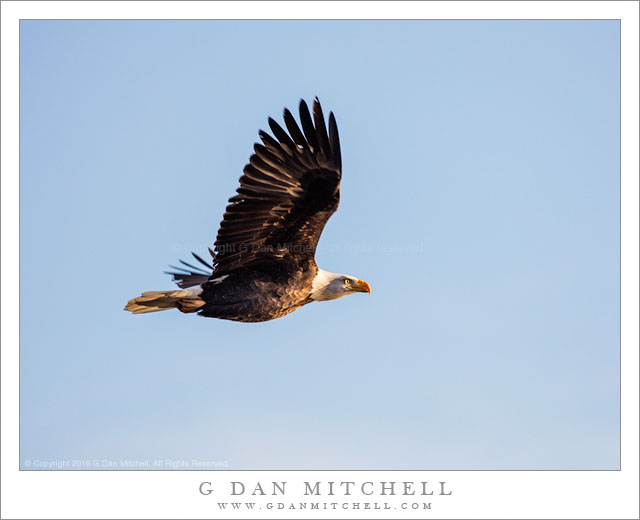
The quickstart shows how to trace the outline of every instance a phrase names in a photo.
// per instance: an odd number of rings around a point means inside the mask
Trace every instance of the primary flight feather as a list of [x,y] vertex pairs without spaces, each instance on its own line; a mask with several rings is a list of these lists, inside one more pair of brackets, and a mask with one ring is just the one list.
[[316,97],[311,114],[304,100],[299,103],[300,127],[289,110],[284,110],[285,129],[272,119],[267,120],[274,137],[263,131],[258,132],[263,144],[255,144],[253,154],[244,169],[236,195],[230,199],[220,226],[213,251],[209,249],[213,260],[211,266],[193,252],[194,257],[205,269],[180,261],[186,268],[174,267],[173,278],[181,290],[145,292],[128,302],[125,309],[137,314],[176,308],[184,313],[198,312],[202,316],[245,322],[260,322],[282,317],[308,303],[334,299],[357,292],[370,292],[370,285],[356,277],[328,272],[318,268],[314,260],[317,243],[328,219],[338,208],[340,196],[341,156],[337,125],[334,115],[330,113],[327,128],[320,103]]

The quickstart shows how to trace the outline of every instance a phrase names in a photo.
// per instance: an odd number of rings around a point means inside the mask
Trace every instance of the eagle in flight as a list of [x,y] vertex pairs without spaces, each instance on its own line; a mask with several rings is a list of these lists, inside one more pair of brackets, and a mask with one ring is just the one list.
[[274,137],[263,131],[258,132],[263,144],[254,144],[254,153],[244,168],[236,194],[230,199],[218,232],[210,265],[193,252],[195,258],[204,268],[179,260],[188,269],[171,266],[176,272],[170,272],[180,289],[176,290],[146,292],[128,302],[124,309],[135,314],[153,312],[175,308],[184,313],[197,313],[203,316],[245,322],[263,322],[284,316],[311,302],[331,300],[358,292],[370,293],[370,285],[356,277],[328,272],[318,268],[314,258],[317,244],[324,227],[339,205],[341,172],[341,155],[337,125],[334,115],[330,113],[327,128],[319,100],[315,97],[312,115],[304,99],[299,103],[300,127],[289,110],[284,109],[284,122],[288,132],[270,117],[268,122]]

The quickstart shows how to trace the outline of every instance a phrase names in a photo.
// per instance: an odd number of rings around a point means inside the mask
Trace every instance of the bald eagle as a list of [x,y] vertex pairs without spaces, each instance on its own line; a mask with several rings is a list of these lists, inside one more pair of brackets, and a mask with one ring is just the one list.
[[171,266],[175,272],[168,272],[181,289],[177,290],[143,292],[141,296],[130,300],[124,309],[135,314],[152,312],[175,308],[184,313],[196,312],[202,316],[245,322],[262,322],[282,317],[311,302],[332,300],[358,292],[370,293],[370,285],[356,277],[325,271],[317,267],[314,257],[318,241],[325,225],[339,205],[341,173],[341,155],[337,124],[332,112],[329,116],[327,129],[318,97],[314,99],[312,116],[304,99],[299,104],[300,127],[288,109],[284,109],[284,122],[288,132],[270,117],[268,122],[274,137],[261,130],[259,134],[263,144],[254,144],[254,153],[244,168],[236,194],[230,199],[218,232],[210,265],[194,252],[193,257],[206,268],[179,261],[187,268]]

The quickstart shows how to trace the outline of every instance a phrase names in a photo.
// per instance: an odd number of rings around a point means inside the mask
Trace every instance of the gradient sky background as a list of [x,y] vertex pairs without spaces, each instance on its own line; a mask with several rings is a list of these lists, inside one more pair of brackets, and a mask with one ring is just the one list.
[[[619,24],[615,21],[429,21],[184,21],[22,21],[21,26],[21,468],[39,461],[73,460],[108,461],[133,460],[226,461],[229,469],[618,469],[619,459]],[[307,306],[284,318],[261,324],[241,324],[170,312],[132,316],[121,308],[141,291],[172,288],[166,265],[212,245],[225,205],[269,115],[281,121],[282,108],[316,96],[337,116],[343,151],[342,204],[325,229],[316,260],[323,269],[352,274],[371,282],[373,293]]]

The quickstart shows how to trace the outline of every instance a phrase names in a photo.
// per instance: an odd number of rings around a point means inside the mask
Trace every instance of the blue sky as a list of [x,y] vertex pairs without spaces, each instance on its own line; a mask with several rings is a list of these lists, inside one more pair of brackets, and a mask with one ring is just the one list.
[[[229,469],[617,469],[619,465],[619,24],[615,21],[271,21],[21,21],[21,191],[21,465],[67,460],[114,461],[128,460],[225,461]],[[168,312],[133,317],[121,308],[141,291],[171,288],[166,266],[212,245],[226,203],[268,117],[315,95],[337,116],[343,153],[342,203],[321,238],[316,261],[324,269],[352,274],[370,282],[373,293],[307,306],[286,317],[263,324],[242,324]]]

